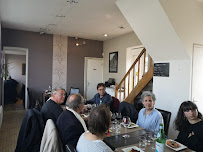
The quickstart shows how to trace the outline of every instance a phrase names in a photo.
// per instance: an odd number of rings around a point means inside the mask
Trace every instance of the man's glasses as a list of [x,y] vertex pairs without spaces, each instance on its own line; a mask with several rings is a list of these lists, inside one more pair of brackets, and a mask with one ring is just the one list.
[[97,89],[100,91],[106,90],[104,89]]
[[66,94],[64,94],[56,93],[61,96],[66,96]]

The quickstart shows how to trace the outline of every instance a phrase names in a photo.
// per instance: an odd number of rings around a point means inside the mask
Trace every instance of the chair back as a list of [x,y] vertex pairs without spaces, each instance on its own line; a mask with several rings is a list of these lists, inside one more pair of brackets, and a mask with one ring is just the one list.
[[168,136],[168,132],[170,121],[171,116],[171,112],[160,109],[155,108],[162,114],[162,115],[164,122],[164,127],[165,135]]
[[122,117],[125,116],[129,116],[132,122],[136,123],[136,122],[138,118],[138,114],[134,106],[131,104],[127,102],[124,101],[120,103],[119,108],[119,113],[121,113]]
[[74,94],[78,94],[79,92],[79,88],[75,88],[71,87],[70,90],[70,95]]
[[63,147],[63,145],[59,136],[58,131],[55,124],[52,119],[48,119],[46,123],[45,129],[44,130],[43,135],[40,146],[40,152],[54,152],[52,151],[60,152],[64,152]]
[[24,117],[19,133],[16,146],[15,152],[20,152],[24,151],[35,152],[40,150],[40,144],[42,137],[44,129],[44,121],[43,121],[41,113],[38,110],[34,109],[29,109]]
[[67,144],[66,146],[65,144],[66,152],[76,152],[76,151],[71,144]]
[[118,99],[114,97],[112,97],[113,101],[113,112],[118,112],[119,108],[120,101]]
[[29,109],[31,109],[35,107],[35,102],[32,95],[32,90],[28,88],[27,89],[29,100],[28,105]]

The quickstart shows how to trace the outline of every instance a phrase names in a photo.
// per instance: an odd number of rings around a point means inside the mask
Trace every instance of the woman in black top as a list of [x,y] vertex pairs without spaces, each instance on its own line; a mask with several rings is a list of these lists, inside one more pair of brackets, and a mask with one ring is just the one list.
[[176,118],[174,122],[174,126],[176,130],[180,131],[176,140],[181,143],[193,150],[197,151],[198,152],[203,152],[203,120],[202,115],[198,110],[197,105],[190,101],[186,101],[182,103],[180,107]]

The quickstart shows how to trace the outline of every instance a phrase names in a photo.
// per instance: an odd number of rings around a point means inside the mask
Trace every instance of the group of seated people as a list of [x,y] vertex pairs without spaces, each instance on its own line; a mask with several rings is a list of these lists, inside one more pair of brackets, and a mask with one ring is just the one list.
[[[111,117],[109,105],[113,102],[111,96],[106,93],[104,84],[100,83],[97,87],[98,94],[96,94],[92,100],[88,101],[88,103],[94,103],[99,106],[92,109],[89,115],[87,124],[84,120],[80,115],[85,107],[85,101],[83,97],[79,94],[74,94],[68,97],[66,104],[66,108],[64,111],[61,107],[60,104],[64,102],[65,96],[65,90],[61,88],[53,90],[51,99],[50,99],[42,106],[41,112],[45,122],[49,119],[52,119],[56,125],[61,140],[64,146],[67,144],[71,144],[78,152],[105,152],[110,152],[112,151],[103,141],[105,133],[108,129],[110,125]],[[174,125],[175,129],[179,131],[178,136],[176,140],[181,143],[193,150],[198,151],[203,151],[203,119],[202,115],[198,110],[197,106],[193,102],[189,101],[184,101],[181,105],[175,120]],[[137,125],[149,131],[154,131],[158,133],[160,124],[164,122],[160,112],[154,108],[155,101],[156,99],[154,94],[150,91],[146,91],[142,93],[141,99],[144,108],[140,110],[138,116]]]

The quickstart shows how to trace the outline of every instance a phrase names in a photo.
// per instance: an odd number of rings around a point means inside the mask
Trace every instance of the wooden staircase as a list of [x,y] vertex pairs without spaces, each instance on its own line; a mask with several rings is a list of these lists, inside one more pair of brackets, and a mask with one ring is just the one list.
[[139,55],[126,74],[119,84],[115,87],[115,97],[119,99],[121,101],[125,101],[134,104],[134,99],[144,88],[152,79],[153,77],[153,71],[154,67],[153,66],[153,62],[151,58],[147,53],[145,48],[144,48]]

